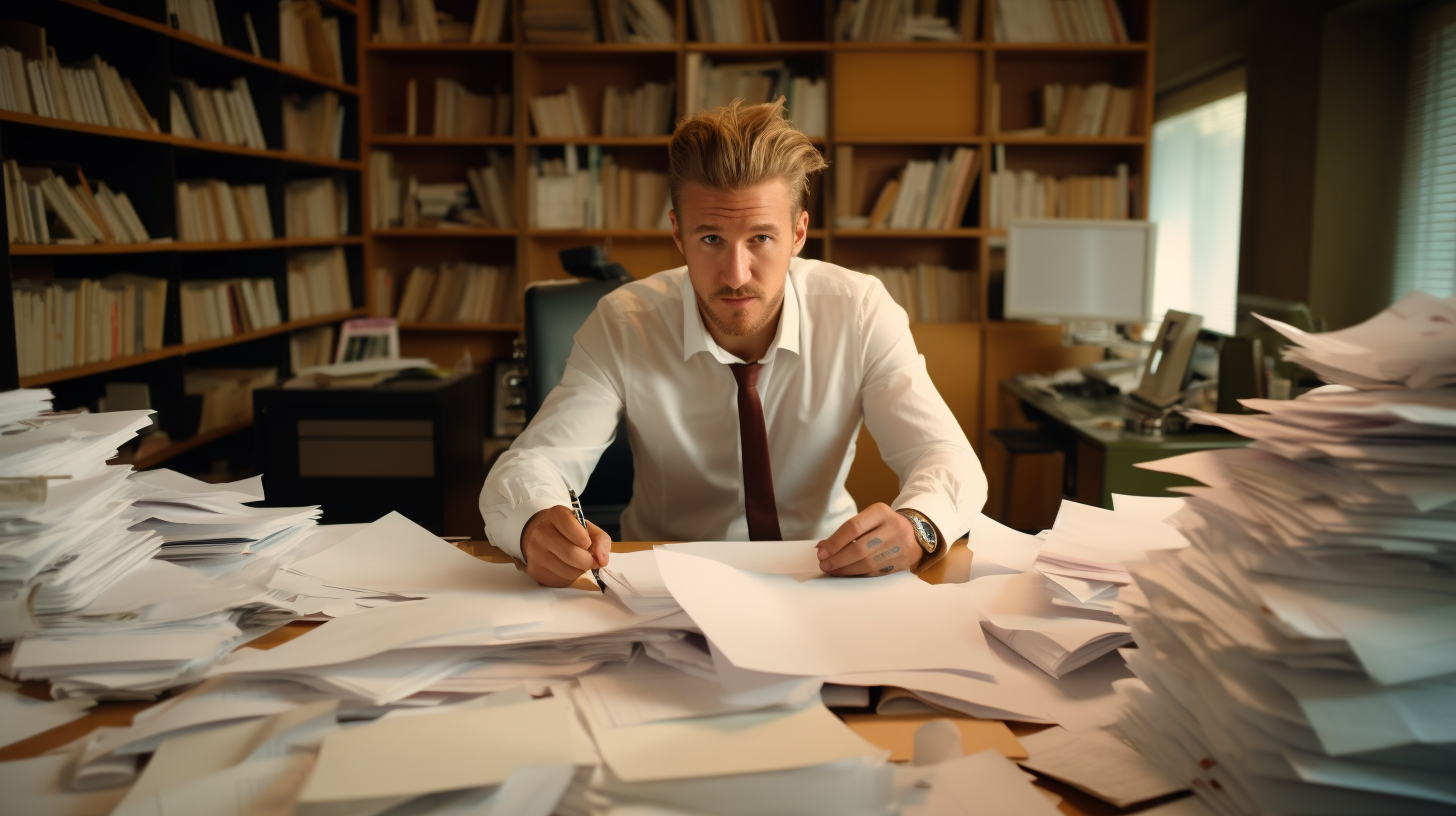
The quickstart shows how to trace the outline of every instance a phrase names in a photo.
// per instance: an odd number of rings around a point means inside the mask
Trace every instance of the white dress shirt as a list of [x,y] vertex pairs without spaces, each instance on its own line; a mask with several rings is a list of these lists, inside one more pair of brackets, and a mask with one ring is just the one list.
[[[620,518],[623,541],[747,540],[735,377],[727,364],[744,362],[718,346],[703,323],[685,266],[627,284],[604,297],[577,334],[562,379],[525,430],[493,466],[481,493],[480,507],[491,543],[520,558],[522,528],[537,511],[569,503],[568,488],[581,492],[624,413],[635,470],[632,499]],[[844,485],[862,421],[901,484],[893,508],[914,508],[930,518],[949,542],[965,534],[986,499],[986,478],[966,436],[932,383],[910,333],[907,315],[875,278],[822,262],[795,258],[791,263],[777,332],[764,358],[758,385],[766,421],[775,496],[782,535],[789,540],[826,538],[858,511]]]

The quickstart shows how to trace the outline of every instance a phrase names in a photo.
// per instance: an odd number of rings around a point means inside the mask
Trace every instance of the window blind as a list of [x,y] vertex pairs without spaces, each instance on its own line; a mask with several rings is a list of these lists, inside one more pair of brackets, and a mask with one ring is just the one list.
[[1396,249],[1393,300],[1415,289],[1442,297],[1456,293],[1456,3],[1443,1],[1418,13],[1413,30]]

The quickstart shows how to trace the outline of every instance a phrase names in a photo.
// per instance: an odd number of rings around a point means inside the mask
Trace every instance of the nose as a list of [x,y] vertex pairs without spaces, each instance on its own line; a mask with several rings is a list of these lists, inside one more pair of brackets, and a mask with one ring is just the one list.
[[737,289],[747,285],[752,279],[751,264],[752,258],[746,247],[740,246],[734,246],[730,251],[726,260],[726,267],[723,271],[723,282],[725,286]]

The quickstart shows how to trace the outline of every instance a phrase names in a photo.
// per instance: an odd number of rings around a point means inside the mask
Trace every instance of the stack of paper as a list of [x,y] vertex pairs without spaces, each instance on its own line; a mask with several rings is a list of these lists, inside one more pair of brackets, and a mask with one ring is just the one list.
[[[1140,648],[1126,653],[1137,678],[1121,685],[1129,707],[1120,728],[1175,778],[1195,780],[1194,789],[1217,811],[1227,813],[1431,813],[1456,807],[1450,748],[1456,741],[1456,640],[1450,623],[1456,610],[1456,404],[1449,389],[1417,389],[1456,369],[1456,346],[1449,341],[1450,322],[1420,319],[1419,306],[1436,300],[1414,297],[1369,322],[1332,336],[1312,334],[1300,340],[1306,360],[1379,381],[1379,391],[1330,386],[1287,404],[1251,403],[1274,410],[1269,416],[1204,417],[1254,437],[1253,449],[1209,452],[1156,463],[1157,469],[1192,476],[1209,486],[1188,489],[1187,507],[1172,518],[1193,546],[1182,550],[1150,552],[1147,562],[1129,566],[1136,585],[1123,591],[1119,608]],[[1341,357],[1328,350],[1357,338],[1366,346]]]
[[236,564],[274,547],[296,545],[315,524],[321,514],[318,507],[262,508],[242,504],[264,499],[260,476],[247,481],[247,488],[240,490],[226,490],[168,471],[154,473],[139,474],[136,480],[151,490],[134,502],[134,530],[153,530],[162,537],[162,548],[157,557],[170,560],[227,559]]

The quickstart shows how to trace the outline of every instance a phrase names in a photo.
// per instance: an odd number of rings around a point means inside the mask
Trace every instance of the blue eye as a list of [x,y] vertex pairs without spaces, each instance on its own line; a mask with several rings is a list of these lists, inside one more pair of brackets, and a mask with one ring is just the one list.
[[719,237],[715,235],[705,235],[701,240],[705,243],[714,244],[720,241]]

